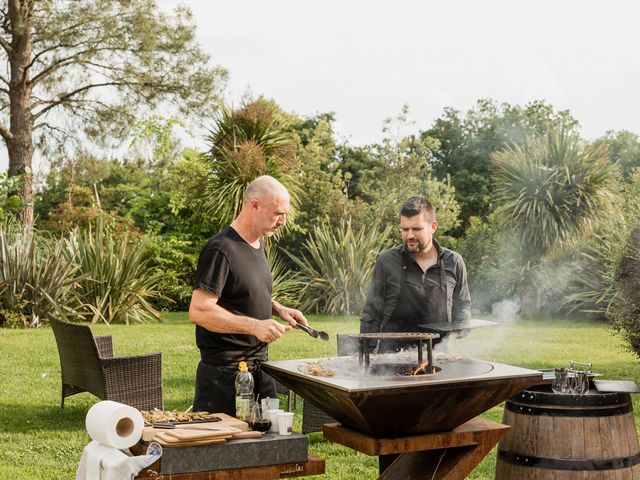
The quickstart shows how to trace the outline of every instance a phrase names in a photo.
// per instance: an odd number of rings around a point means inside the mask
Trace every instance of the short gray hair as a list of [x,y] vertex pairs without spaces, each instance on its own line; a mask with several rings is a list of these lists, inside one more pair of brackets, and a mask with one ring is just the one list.
[[279,195],[285,197],[289,196],[288,192],[285,186],[276,179],[266,174],[255,179],[248,185],[243,194],[243,203],[247,204],[253,198],[263,199],[268,196],[273,195]]

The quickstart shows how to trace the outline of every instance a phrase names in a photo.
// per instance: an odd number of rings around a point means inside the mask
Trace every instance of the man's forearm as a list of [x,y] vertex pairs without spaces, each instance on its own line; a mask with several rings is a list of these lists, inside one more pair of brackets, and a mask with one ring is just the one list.
[[258,320],[251,317],[236,315],[222,307],[216,303],[211,303],[206,306],[206,309],[196,308],[190,308],[189,315],[191,322],[213,332],[220,333],[231,333],[255,335]]

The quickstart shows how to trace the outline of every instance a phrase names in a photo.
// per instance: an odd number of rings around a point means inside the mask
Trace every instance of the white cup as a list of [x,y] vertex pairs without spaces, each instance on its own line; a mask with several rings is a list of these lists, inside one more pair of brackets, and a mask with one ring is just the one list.
[[272,409],[279,409],[280,407],[280,402],[278,398],[271,398],[267,397],[261,399],[262,411],[267,412]]
[[291,435],[293,428],[294,412],[281,412],[277,414],[278,424],[278,430],[280,435]]
[[269,417],[272,423],[269,432],[272,433],[276,433],[279,431],[278,416],[279,412],[280,413],[284,411],[281,409],[270,409],[269,412]]

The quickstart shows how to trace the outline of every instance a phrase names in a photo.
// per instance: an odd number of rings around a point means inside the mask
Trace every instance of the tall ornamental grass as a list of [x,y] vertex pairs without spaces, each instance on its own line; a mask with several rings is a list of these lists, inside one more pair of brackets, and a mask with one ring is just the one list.
[[300,305],[300,301],[301,291],[304,286],[304,281],[299,273],[288,270],[281,256],[277,253],[277,249],[269,242],[267,245],[267,255],[269,267],[273,278],[272,294],[273,298],[282,304],[291,307],[296,307]]
[[35,230],[12,223],[0,224],[0,325],[30,327],[38,327],[49,313],[56,310],[59,304],[69,298],[78,280],[76,265],[65,258],[62,243],[52,241],[38,234]]
[[136,322],[143,323],[150,320],[160,320],[160,315],[149,301],[155,298],[163,298],[156,288],[161,279],[162,272],[148,269],[147,262],[144,258],[145,242],[122,233],[117,236],[106,228],[103,222],[98,221],[95,226],[82,230],[73,232],[67,242],[66,253],[70,262],[74,263],[81,274],[75,293],[75,301],[66,306],[66,314],[89,320],[93,323],[101,322],[112,323],[127,323]]
[[331,314],[352,314],[361,312],[377,255],[390,244],[391,226],[381,230],[377,225],[354,230],[349,221],[342,221],[337,227],[324,223],[316,226],[305,245],[306,254],[299,257],[287,252],[299,269],[303,282],[301,306],[306,310]]

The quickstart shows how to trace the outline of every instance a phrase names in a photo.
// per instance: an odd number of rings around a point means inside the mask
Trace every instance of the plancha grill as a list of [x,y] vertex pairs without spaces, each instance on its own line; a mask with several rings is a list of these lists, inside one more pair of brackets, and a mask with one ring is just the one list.
[[[420,366],[415,361],[415,352],[372,355],[370,361],[366,361],[367,347],[354,356],[265,362],[261,365],[264,371],[347,427],[378,438],[395,437],[451,430],[531,386],[542,383],[542,372],[474,359],[439,359],[435,355],[430,374],[418,375],[397,374],[408,367],[415,368]],[[310,373],[307,367],[311,363],[320,364],[335,373],[331,376],[320,376]],[[360,334],[361,346],[379,338],[379,333],[369,337]]]

